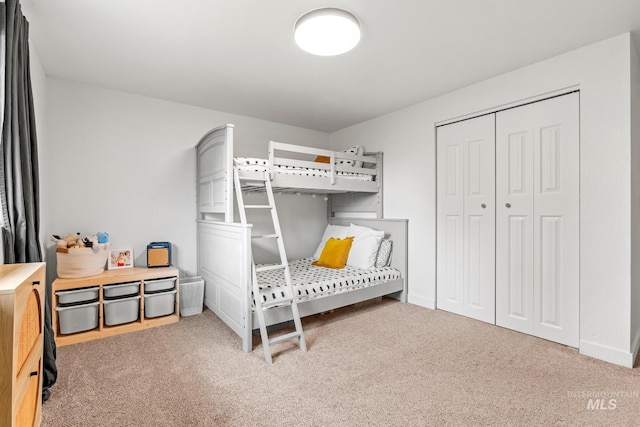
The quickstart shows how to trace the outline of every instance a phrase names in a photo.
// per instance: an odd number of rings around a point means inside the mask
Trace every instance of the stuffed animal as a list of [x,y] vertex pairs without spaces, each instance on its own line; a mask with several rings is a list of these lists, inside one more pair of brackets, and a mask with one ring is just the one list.
[[98,239],[96,235],[92,235],[82,239],[82,244],[86,247],[92,248],[94,245],[98,243]]
[[101,244],[107,243],[109,241],[109,237],[108,233],[104,232],[98,232],[97,235],[97,242]]
[[56,242],[59,248],[68,248],[78,246],[80,246],[80,232],[73,234],[68,234],[61,237],[58,235],[52,235],[52,240]]

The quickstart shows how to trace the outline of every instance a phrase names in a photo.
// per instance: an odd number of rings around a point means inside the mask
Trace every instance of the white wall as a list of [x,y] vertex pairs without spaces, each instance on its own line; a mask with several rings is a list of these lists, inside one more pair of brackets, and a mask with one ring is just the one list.
[[[109,232],[113,247],[133,247],[136,266],[146,266],[146,245],[152,241],[170,241],[173,245],[173,264],[179,268],[183,276],[195,275],[197,266],[196,255],[196,203],[195,146],[201,137],[212,128],[227,123],[234,123],[236,155],[266,157],[268,139],[320,147],[328,147],[329,135],[324,133],[105,89],[49,77],[47,95],[48,124],[46,137],[48,146],[47,195],[50,201],[46,235],[79,232],[85,235],[101,231]],[[295,234],[298,239],[293,239],[289,256],[306,256],[314,250],[326,221],[326,202],[317,197],[312,204],[301,196],[280,196],[278,202],[295,204],[291,214],[285,214],[282,223],[291,222],[292,231],[283,230],[286,239],[287,233]],[[311,220],[312,226],[301,228],[292,219]],[[54,252],[53,242],[49,242],[50,255]]]
[[637,50],[638,46],[636,43],[631,50],[631,115],[632,119],[631,136],[631,232],[632,239],[631,258],[631,326],[630,335],[632,352],[636,357],[640,344],[640,57]]
[[630,154],[630,34],[619,36],[516,70],[422,103],[331,134],[332,147],[338,150],[359,142],[368,150],[384,150],[384,216],[409,218],[409,301],[427,307],[435,308],[436,222],[435,125],[441,121],[497,109],[568,88],[580,88],[581,132],[580,272],[581,276],[580,316],[580,352],[623,365],[631,365],[630,338],[630,214],[631,175]]

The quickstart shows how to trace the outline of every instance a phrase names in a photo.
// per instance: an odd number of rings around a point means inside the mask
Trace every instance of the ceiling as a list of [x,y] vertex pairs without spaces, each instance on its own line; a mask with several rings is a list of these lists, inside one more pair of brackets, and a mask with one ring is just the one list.
[[[305,0],[21,0],[30,24],[30,38],[47,75],[157,98],[328,132],[332,132],[558,54],[630,31],[640,44],[640,0]],[[292,37],[294,23],[301,14],[318,7],[340,7],[353,13],[360,20],[363,34],[360,44],[350,53],[334,57],[316,57],[297,49]]]

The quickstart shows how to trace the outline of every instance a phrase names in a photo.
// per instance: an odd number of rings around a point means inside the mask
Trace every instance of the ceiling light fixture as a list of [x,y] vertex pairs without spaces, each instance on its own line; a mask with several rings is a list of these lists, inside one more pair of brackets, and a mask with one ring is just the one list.
[[308,12],[300,17],[295,24],[294,37],[296,42],[300,48],[312,54],[322,56],[332,56],[342,54],[354,48],[358,43],[360,39],[360,27],[359,22],[355,16],[348,12],[341,9],[333,8],[322,8]]

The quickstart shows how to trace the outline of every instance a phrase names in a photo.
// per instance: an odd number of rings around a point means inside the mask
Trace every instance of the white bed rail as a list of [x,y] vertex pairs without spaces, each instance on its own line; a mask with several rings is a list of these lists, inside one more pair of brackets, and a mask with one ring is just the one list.
[[[376,156],[360,155],[356,155],[344,152],[303,146],[273,141],[269,141],[268,152],[268,158],[269,165],[272,181],[274,177],[273,166],[288,166],[326,170],[330,172],[330,181],[332,185],[336,183],[336,172],[346,172],[373,176],[371,180],[376,180],[378,173],[378,160]],[[349,160],[362,162],[362,166],[371,165],[371,167],[356,167],[349,165],[336,164],[341,160]],[[314,161],[317,156],[327,157],[331,160],[327,163]],[[283,153],[288,153],[285,157]],[[280,152],[280,156],[276,155]]]

